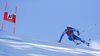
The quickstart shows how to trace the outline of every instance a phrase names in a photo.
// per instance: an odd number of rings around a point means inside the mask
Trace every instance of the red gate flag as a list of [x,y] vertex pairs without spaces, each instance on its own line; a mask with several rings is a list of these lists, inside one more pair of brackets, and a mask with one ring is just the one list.
[[9,16],[8,12],[4,12],[4,16],[3,20],[7,20],[7,21],[15,23],[16,19],[16,14],[10,15]]
[[7,4],[7,2],[5,8],[4,16],[2,24],[2,26],[1,30],[3,30],[3,29],[4,20],[11,22],[15,23],[14,24],[14,29],[13,33],[15,33],[15,26],[16,18],[17,6],[15,8],[15,14],[11,15],[8,14],[8,12],[6,12]]

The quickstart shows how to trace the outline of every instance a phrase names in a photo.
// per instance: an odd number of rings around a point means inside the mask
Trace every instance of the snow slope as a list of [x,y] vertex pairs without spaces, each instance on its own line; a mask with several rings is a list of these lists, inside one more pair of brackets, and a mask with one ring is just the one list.
[[34,39],[27,37],[21,36],[9,33],[1,31],[0,32],[0,56],[83,56],[87,55],[88,56],[100,56],[100,50],[97,50],[89,48],[82,47],[76,46],[65,44],[54,42],[39,40]]

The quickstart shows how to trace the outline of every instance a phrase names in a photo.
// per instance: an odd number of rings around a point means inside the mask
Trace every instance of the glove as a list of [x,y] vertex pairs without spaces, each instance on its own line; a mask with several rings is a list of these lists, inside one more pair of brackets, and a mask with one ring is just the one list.
[[61,43],[61,40],[57,41],[60,43]]
[[78,37],[80,35],[78,32]]

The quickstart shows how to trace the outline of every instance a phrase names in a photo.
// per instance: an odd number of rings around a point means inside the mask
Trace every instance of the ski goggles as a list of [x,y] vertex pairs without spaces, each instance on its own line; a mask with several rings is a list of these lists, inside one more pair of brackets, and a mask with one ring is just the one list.
[[67,27],[67,29],[71,29],[71,27]]

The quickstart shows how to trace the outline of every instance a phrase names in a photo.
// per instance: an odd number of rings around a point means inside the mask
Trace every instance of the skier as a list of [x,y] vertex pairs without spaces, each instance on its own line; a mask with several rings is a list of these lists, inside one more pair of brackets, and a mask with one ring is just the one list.
[[[89,43],[84,40],[82,40],[82,39],[78,37],[80,34],[79,31],[71,27],[71,25],[67,25],[67,30],[66,28],[61,36],[59,41],[57,42],[61,43],[61,41],[65,33],[67,34],[70,41],[72,41],[77,45],[81,44],[76,41],[77,40],[82,41],[80,42],[87,44],[85,45],[89,46]],[[75,34],[74,36],[74,31],[78,33],[78,35],[77,37]]]

